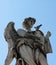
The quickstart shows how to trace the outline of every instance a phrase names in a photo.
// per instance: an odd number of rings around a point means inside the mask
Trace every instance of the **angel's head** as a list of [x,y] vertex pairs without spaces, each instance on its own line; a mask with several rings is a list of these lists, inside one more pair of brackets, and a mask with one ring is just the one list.
[[23,28],[24,28],[29,31],[30,31],[32,27],[35,23],[36,22],[35,18],[29,17],[30,18],[25,18],[23,22]]

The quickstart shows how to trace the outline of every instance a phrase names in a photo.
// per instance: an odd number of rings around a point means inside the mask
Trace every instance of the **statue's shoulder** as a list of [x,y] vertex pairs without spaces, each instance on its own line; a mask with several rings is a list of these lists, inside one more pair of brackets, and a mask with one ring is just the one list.
[[26,30],[20,29],[18,29],[17,32],[20,36],[25,36],[26,32],[27,34]]

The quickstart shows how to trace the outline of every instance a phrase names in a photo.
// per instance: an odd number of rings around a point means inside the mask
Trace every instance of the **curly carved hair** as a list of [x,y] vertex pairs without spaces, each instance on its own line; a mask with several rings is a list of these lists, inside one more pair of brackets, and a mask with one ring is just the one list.
[[30,18],[25,18],[23,22],[23,26],[26,30],[30,30],[34,24],[35,24],[36,20],[35,18],[29,17]]

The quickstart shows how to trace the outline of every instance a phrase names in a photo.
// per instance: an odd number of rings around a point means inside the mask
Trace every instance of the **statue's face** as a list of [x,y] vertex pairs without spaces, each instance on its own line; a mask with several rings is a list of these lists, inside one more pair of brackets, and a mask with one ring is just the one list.
[[28,22],[29,26],[32,27],[35,23],[33,19],[29,19]]
[[33,18],[29,18],[31,17],[27,18],[26,18],[23,23],[23,27],[27,29],[32,28],[32,27],[35,23],[35,19]]

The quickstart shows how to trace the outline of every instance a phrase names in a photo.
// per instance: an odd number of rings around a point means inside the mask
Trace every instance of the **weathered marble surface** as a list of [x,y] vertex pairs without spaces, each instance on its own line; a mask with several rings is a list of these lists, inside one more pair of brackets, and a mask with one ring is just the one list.
[[41,30],[39,30],[42,25],[37,25],[39,26],[35,27],[36,30],[35,31],[31,31],[32,26],[35,24],[36,20],[34,18],[28,17],[30,18],[26,18],[23,22],[23,26],[25,29],[26,30],[20,29],[19,29],[16,31],[14,27],[14,22],[9,22],[5,29],[4,35],[6,42],[7,40],[8,46],[8,53],[5,61],[5,65],[10,65],[10,64],[15,57],[16,59],[16,64],[14,65],[48,65],[47,58],[46,59],[47,55],[46,57],[47,53],[52,53],[52,50],[49,38],[51,35],[52,34],[48,31],[45,37],[44,34]]

